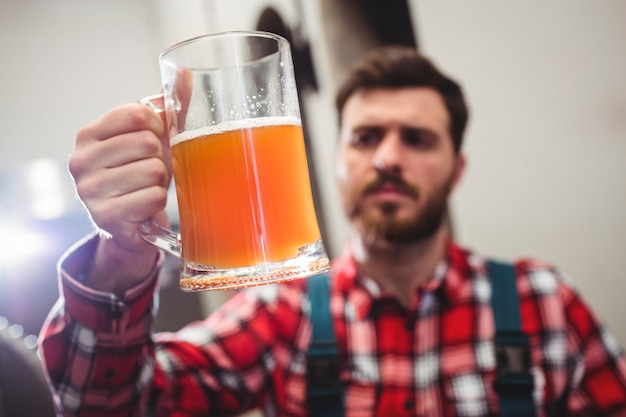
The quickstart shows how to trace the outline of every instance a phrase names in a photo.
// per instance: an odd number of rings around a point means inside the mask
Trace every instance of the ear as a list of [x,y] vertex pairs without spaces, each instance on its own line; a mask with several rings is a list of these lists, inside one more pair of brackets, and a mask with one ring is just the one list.
[[455,163],[453,182],[452,181],[453,189],[457,187],[465,171],[466,164],[466,160],[465,155],[460,151],[456,156],[456,165]]

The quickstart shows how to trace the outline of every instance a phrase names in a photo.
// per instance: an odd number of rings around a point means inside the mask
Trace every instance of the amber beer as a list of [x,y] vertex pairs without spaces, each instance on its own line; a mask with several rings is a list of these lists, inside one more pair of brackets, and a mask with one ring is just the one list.
[[263,263],[281,262],[296,257],[300,248],[321,240],[313,203],[302,131],[299,119],[292,117],[266,117],[255,119],[226,122],[222,124],[182,133],[172,139],[173,163],[180,218],[183,259],[204,268],[237,268]]

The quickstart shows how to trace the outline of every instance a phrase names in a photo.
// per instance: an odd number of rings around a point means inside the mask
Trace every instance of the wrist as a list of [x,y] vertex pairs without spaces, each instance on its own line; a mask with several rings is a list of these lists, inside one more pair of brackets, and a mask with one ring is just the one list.
[[85,276],[84,284],[95,290],[114,293],[121,297],[128,290],[151,276],[154,272],[159,256],[159,249],[147,243],[137,246],[133,251],[121,246],[113,239],[99,238],[91,266]]

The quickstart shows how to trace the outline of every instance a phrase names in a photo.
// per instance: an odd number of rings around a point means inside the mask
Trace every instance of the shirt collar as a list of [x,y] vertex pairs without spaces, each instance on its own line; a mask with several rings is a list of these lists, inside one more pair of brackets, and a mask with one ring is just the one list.
[[[472,274],[470,264],[471,253],[450,240],[446,245],[446,255],[437,267],[432,278],[418,289],[419,293],[431,292],[446,300],[453,303],[459,299],[471,295],[471,278]],[[340,292],[352,304],[358,319],[363,319],[368,315],[375,301],[385,297],[381,292],[380,288],[376,282],[359,274],[356,262],[348,244],[342,254],[332,262],[330,272],[334,279],[333,292]]]

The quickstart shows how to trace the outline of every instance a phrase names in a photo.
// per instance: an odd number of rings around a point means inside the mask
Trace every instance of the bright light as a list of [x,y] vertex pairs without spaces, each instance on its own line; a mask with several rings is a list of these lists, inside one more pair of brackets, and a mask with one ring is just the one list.
[[0,267],[9,264],[18,264],[23,262],[29,258],[41,253],[46,247],[46,241],[45,237],[30,230],[4,224],[0,224],[0,236],[3,236],[0,240]]
[[30,205],[32,214],[37,218],[42,219],[52,219],[61,217],[67,210],[67,205],[64,198],[62,174],[58,164],[54,161],[50,159],[39,159],[30,162],[26,168],[26,173],[28,185],[32,193],[31,203]]
[[25,336],[23,341],[25,345],[28,349],[34,349],[37,347],[37,343],[38,339],[36,335],[31,335],[33,334]]
[[9,327],[8,331],[9,335],[13,338],[17,338],[21,337],[24,333],[24,329],[21,325],[17,324],[14,324]]

